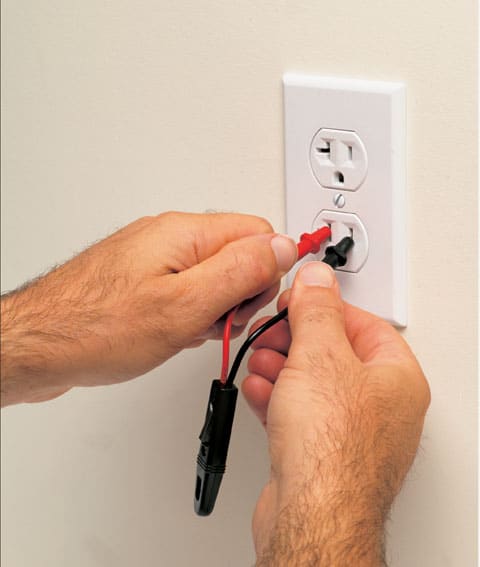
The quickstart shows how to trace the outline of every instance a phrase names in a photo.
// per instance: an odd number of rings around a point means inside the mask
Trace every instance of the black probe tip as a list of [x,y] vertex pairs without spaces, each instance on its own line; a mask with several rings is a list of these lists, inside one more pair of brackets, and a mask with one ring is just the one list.
[[350,237],[345,237],[334,246],[327,247],[325,252],[325,256],[322,261],[328,264],[333,268],[341,267],[345,265],[347,261],[347,254],[354,245],[354,240]]

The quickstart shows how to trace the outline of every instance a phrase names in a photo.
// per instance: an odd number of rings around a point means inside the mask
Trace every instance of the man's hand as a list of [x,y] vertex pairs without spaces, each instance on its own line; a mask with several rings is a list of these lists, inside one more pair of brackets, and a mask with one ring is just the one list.
[[296,245],[289,238],[273,234],[269,222],[257,217],[235,214],[210,214],[204,215],[168,213],[153,217],[142,218],[89,248],[65,264],[21,289],[2,298],[2,405],[28,401],[38,401],[54,397],[73,387],[113,383],[136,377],[155,367],[185,347],[201,345],[207,338],[219,338],[223,327],[222,316],[236,304],[249,299],[236,315],[234,333],[238,334],[256,311],[274,298],[278,291],[278,280],[296,261]]
[[284,293],[279,300],[279,309],[289,306],[289,322],[282,322],[257,340],[249,365],[250,376],[243,382],[243,391],[250,405],[266,427],[271,456],[271,479],[263,491],[254,514],[253,531],[259,566],[280,567],[294,565],[337,566],[351,565],[368,567],[383,565],[383,528],[389,509],[415,456],[430,398],[429,389],[421,369],[407,344],[391,326],[376,317],[342,302],[333,271],[323,263],[308,263],[299,270],[292,290]]

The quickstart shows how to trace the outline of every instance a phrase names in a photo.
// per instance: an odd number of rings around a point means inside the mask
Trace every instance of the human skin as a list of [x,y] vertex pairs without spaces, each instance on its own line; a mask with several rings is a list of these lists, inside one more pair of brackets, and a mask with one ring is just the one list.
[[[382,321],[341,301],[334,275],[329,267],[316,261],[300,270],[292,291],[281,295],[279,308],[289,305],[289,322],[282,322],[258,339],[249,364],[250,376],[242,383],[245,396],[268,431],[272,475],[257,504],[253,526],[259,567],[292,565],[341,566],[383,565],[383,526],[393,500],[415,455],[429,398],[428,386],[413,353],[394,329]],[[267,220],[245,215],[196,215],[170,213],[139,219],[42,277],[2,298],[2,366],[1,373],[2,405],[51,399],[76,386],[96,386],[124,381],[148,372],[181,350],[221,336],[225,313],[243,301],[234,321],[234,336],[243,330],[249,318],[278,293],[278,280],[296,261],[296,246],[289,238],[274,234]]]
[[189,214],[172,212],[139,219],[94,245],[44,276],[3,297],[1,303],[2,338],[1,375],[2,406],[23,402],[41,401],[53,398],[76,386],[93,386],[121,382],[146,373],[184,348],[198,346],[210,338],[221,338],[224,314],[243,301],[234,321],[233,336],[238,335],[256,311],[274,298],[279,290],[279,279],[296,262],[296,245],[289,237],[275,234],[268,221],[255,216],[235,214]]
[[[281,296],[278,302],[279,311],[288,304],[288,323],[284,321],[267,332],[256,341],[248,366],[250,374],[242,384],[243,394],[267,430],[271,461],[271,476],[258,501],[253,520],[253,532],[259,567],[308,566],[342,566],[371,567],[385,565],[384,542],[384,526],[392,503],[415,456],[430,398],[429,388],[422,371],[411,350],[395,329],[375,316],[342,302],[333,271],[323,263],[308,263],[299,270],[292,289]],[[252,327],[257,328],[264,318]]]

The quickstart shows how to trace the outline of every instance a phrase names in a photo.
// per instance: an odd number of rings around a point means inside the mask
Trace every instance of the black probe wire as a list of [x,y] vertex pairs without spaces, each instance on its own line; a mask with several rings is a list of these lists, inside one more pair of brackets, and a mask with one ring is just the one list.
[[245,341],[241,346],[235,358],[224,386],[227,388],[232,386],[241,363],[243,358],[251,345],[257,338],[277,323],[288,316],[288,308],[283,308],[278,314],[274,316],[249,335]]
[[[261,335],[280,321],[288,316],[288,308],[286,307],[249,335],[238,351],[231,368],[224,386],[224,388],[228,388],[232,386],[244,356],[253,342]],[[345,237],[336,245],[327,248],[326,253],[322,261],[335,269],[342,266],[346,263],[348,252],[354,244],[353,238]]]

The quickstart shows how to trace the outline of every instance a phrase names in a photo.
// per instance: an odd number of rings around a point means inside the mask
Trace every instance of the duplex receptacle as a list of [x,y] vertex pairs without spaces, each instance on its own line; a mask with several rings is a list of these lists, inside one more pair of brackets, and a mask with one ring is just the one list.
[[[347,257],[348,261],[337,273],[343,300],[372,312],[398,326],[406,326],[407,312],[405,143],[406,139],[405,84],[398,83],[294,74],[285,74],[284,79],[286,205],[287,232],[294,238],[306,231],[330,224],[332,232],[331,244],[335,244],[345,236],[353,236],[354,244]],[[322,260],[327,242],[316,256],[316,260]],[[288,281],[291,285],[297,267],[288,274]],[[311,256],[302,261],[313,260]]]
[[344,236],[351,236],[354,241],[354,245],[348,256],[347,263],[342,267],[337,269],[345,272],[356,273],[360,271],[367,261],[369,247],[367,231],[364,225],[358,216],[352,213],[347,213],[330,210],[322,210],[315,218],[312,225],[312,230],[316,230],[324,226],[329,226],[331,230],[331,239],[322,246],[319,255],[323,255],[327,246],[333,243],[338,243]]

